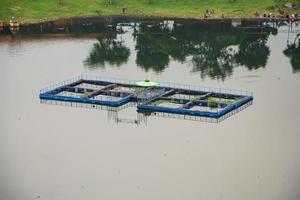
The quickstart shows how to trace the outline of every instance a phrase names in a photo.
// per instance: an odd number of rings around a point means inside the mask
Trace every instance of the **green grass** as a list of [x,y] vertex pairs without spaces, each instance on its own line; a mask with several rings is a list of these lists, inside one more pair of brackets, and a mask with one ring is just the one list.
[[151,103],[152,105],[156,106],[163,103],[169,103],[170,101],[162,99],[158,100],[157,100]]
[[81,96],[86,97],[92,93],[93,92],[85,91],[84,91],[83,95]]
[[164,103],[169,103],[180,104],[180,102],[172,100],[162,99],[158,99],[160,100],[157,100],[151,103],[153,105],[157,106]]
[[[108,5],[108,0],[1,0],[0,13],[0,20],[8,21],[10,17],[14,16],[24,22],[29,22],[75,16],[106,15],[114,14],[115,15],[122,14],[122,8],[127,6],[126,14],[131,15],[146,15],[186,17],[203,18],[204,13],[207,9],[211,10],[215,13],[213,17],[218,18],[224,13],[224,17],[253,17],[254,12],[264,13],[271,12],[278,12],[278,8],[286,11],[288,10],[283,8],[283,4],[287,1],[283,0],[236,0],[233,4],[228,0],[112,0],[112,5]],[[299,6],[294,10],[289,10],[289,12],[299,12],[300,0],[290,0],[293,2],[297,2]],[[63,1],[60,5],[59,1]]]
[[230,104],[236,101],[237,100],[239,100],[239,98],[235,99],[231,99],[219,98],[213,97],[209,97],[207,98],[208,106],[213,108],[218,106],[218,103]]
[[207,101],[208,107],[213,108],[214,108],[218,107],[218,103],[216,99],[212,97],[208,97]]

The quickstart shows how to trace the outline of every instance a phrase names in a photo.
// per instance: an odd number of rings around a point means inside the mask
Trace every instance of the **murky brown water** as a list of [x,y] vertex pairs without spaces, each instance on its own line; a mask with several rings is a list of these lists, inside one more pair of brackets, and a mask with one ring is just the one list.
[[[29,35],[1,36],[0,49],[0,89],[1,93],[0,120],[0,200],[19,200],[42,199],[49,200],[82,199],[201,199],[214,200],[218,199],[235,200],[300,200],[300,147],[299,143],[300,139],[300,79],[299,62],[291,65],[290,59],[283,52],[287,47],[287,40],[292,44],[300,28],[294,25],[292,33],[288,33],[288,26],[282,26],[272,34],[261,29],[251,32],[251,28],[214,29],[202,32],[203,28],[181,32],[186,29],[172,29],[176,32],[164,32],[168,29],[156,29],[155,25],[148,25],[135,30],[130,27],[115,27],[118,33],[110,39],[107,47],[108,36],[86,36],[86,34],[66,37],[58,32],[45,38],[41,35]],[[150,78],[155,80],[214,87],[248,90],[254,92],[254,105],[220,123],[210,123],[155,117],[149,117],[147,125],[143,124],[114,123],[108,120],[106,111],[40,104],[38,93],[41,88],[80,74],[106,76],[130,79],[139,79]],[[109,49],[116,53],[117,57],[111,56]],[[133,109],[131,116],[136,115]]]

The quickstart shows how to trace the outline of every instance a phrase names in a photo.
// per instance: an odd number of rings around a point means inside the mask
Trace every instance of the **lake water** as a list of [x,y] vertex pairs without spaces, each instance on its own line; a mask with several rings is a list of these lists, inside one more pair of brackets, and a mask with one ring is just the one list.
[[[111,19],[107,22],[89,20],[78,22],[63,20],[53,23],[24,27],[12,34],[7,34],[8,30],[0,34],[0,89],[1,93],[0,116],[0,200],[29,200],[34,199],[57,200],[74,199],[78,200],[107,199],[165,199],[214,200],[218,199],[235,200],[300,200],[300,172],[300,105],[300,42],[296,35],[300,33],[300,25],[268,24],[263,23],[259,25],[216,24],[176,21],[119,21]],[[139,80],[147,78],[154,80],[201,86],[244,90],[253,92],[254,98],[253,105],[220,123],[211,123],[151,116],[147,118],[147,123],[136,124],[129,120],[116,123],[107,111],[42,104],[38,98],[39,90],[49,85],[81,74]],[[136,115],[135,109],[119,112],[120,117],[134,119]]]

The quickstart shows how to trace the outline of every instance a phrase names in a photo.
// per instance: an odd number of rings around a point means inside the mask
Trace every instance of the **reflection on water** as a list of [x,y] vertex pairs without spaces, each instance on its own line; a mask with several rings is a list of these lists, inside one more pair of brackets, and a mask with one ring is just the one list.
[[251,70],[264,67],[267,61],[270,51],[266,44],[269,35],[272,31],[276,33],[276,29],[271,28],[249,27],[234,27],[229,24],[219,26],[203,24],[178,24],[174,23],[171,27],[167,23],[151,26],[141,24],[136,44],[137,52],[137,64],[147,70],[151,68],[158,72],[164,70],[168,65],[170,57],[181,62],[185,61],[187,57],[192,57],[193,72],[200,72],[201,77],[208,76],[212,78],[218,78],[223,79],[231,74],[234,66],[238,65],[242,65]]
[[96,66],[105,67],[105,63],[109,63],[111,65],[116,65],[118,66],[122,64],[122,63],[126,63],[130,54],[130,50],[125,46],[124,47],[123,42],[119,41],[115,41],[114,39],[99,39],[98,38],[99,42],[93,45],[93,48],[88,58],[86,59],[85,64],[88,65],[92,67]]
[[293,43],[287,45],[287,47],[283,52],[290,60],[291,65],[294,73],[299,72],[300,72],[300,32],[295,39]]
[[[208,77],[223,80],[232,74],[235,67],[240,66],[246,67],[249,70],[264,68],[267,64],[270,53],[270,49],[267,43],[270,34],[276,35],[278,27],[287,25],[295,26],[286,22],[272,23],[259,22],[253,23],[246,22],[236,25],[226,22],[215,24],[211,24],[198,21],[173,21],[151,20],[130,21],[122,19],[100,18],[95,18],[73,19],[65,19],[52,22],[23,26],[17,33],[11,32],[13,38],[34,39],[40,38],[49,39],[53,38],[57,39],[76,38],[97,38],[97,42],[93,44],[88,57],[83,61],[85,65],[91,68],[103,68],[108,64],[111,66],[120,66],[126,63],[133,52],[128,48],[133,45],[136,56],[135,62],[137,66],[147,71],[152,70],[158,73],[163,72],[169,65],[172,60],[183,63],[186,62],[191,64],[193,73],[199,73],[202,78]],[[296,37],[294,43],[288,44],[283,53],[291,60],[291,64],[294,72],[299,72],[299,41]],[[124,33],[128,33],[132,36],[134,43],[129,44],[121,38]],[[7,36],[8,31],[6,30],[0,40],[1,41],[13,40]]]

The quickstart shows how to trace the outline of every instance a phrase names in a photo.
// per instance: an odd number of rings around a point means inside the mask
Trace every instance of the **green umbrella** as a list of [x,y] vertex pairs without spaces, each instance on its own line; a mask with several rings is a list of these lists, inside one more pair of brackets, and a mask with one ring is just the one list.
[[143,80],[145,81],[140,81],[136,82],[136,85],[144,87],[148,87],[157,86],[159,83],[153,81],[147,80]]

